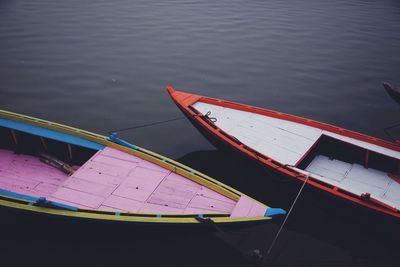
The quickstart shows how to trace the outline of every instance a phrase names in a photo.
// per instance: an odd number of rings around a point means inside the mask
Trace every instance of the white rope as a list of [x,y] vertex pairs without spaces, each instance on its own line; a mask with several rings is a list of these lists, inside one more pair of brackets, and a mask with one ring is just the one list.
[[285,218],[276,235],[269,248],[267,252],[267,257],[266,257],[267,259],[269,255],[277,240],[284,226],[292,211],[303,189],[309,178],[310,174],[309,173],[303,177],[305,177],[305,179],[297,195],[288,212]]

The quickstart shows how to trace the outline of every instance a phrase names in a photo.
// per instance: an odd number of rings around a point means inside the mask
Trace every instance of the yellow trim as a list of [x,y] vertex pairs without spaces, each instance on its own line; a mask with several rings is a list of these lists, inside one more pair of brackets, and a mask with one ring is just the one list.
[[[3,110],[0,110],[0,117],[33,125],[65,133],[83,138],[133,155],[154,163],[171,171],[181,175],[193,181],[209,188],[235,201],[239,200],[241,196],[245,196],[244,194],[208,176],[178,162],[138,146],[139,150],[135,150],[115,143],[110,141],[107,137],[72,127],[24,115]],[[104,214],[86,213],[82,211],[78,212],[64,211],[46,208],[25,205],[12,202],[12,204],[19,205],[18,208],[53,214],[108,220],[119,220],[149,222],[178,222],[191,223],[198,222],[193,218],[158,218],[131,216],[117,216]],[[248,221],[269,219],[264,217],[256,218],[250,218],[234,219],[227,217],[216,217],[212,219],[216,222],[227,222]],[[4,204],[4,200],[0,200],[0,204]],[[265,205],[265,204],[259,202],[260,204]]]
[[[154,216],[150,217],[137,215],[139,216],[125,215],[123,214],[119,215],[99,213],[86,212],[83,210],[78,212],[65,210],[53,209],[54,208],[39,207],[31,205],[8,201],[0,199],[0,205],[3,206],[35,212],[61,216],[101,220],[124,221],[133,222],[156,223],[199,223],[195,218],[187,217],[178,217],[180,215],[176,215],[177,217],[170,217],[174,215],[169,215],[169,217],[158,217]],[[231,223],[259,221],[263,221],[271,219],[270,217],[263,217],[241,218],[219,217],[212,217],[212,220],[216,223]]]

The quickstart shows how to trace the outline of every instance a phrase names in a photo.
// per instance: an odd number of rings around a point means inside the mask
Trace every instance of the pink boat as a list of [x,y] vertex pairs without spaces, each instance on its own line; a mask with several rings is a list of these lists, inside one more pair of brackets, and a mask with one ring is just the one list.
[[207,223],[227,225],[239,225],[251,223],[264,223],[276,215],[285,214],[284,210],[277,208],[271,208],[253,199],[234,189],[188,167],[150,151],[131,144],[119,138],[116,134],[106,137],[70,127],[27,116],[0,110],[0,207],[2,211],[18,211],[30,215],[95,221],[122,222],[135,224],[178,225],[201,225]]

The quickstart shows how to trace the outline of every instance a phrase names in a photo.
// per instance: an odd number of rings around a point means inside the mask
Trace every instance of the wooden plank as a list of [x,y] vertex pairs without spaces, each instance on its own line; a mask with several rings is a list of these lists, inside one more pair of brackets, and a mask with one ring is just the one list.
[[59,185],[56,185],[42,182],[40,183],[33,189],[44,196],[49,196],[56,192],[59,187]]
[[90,161],[100,163],[106,167],[109,165],[113,166],[115,168],[131,169],[137,166],[138,164],[137,162],[133,162],[122,160],[120,159],[107,156],[103,156],[101,153],[94,158]]
[[107,197],[103,203],[101,204],[104,206],[112,207],[113,208],[130,212],[138,212],[139,210],[144,204],[143,202],[137,201],[114,195],[110,195],[112,196]]
[[192,105],[192,106],[198,110],[200,112],[205,115],[206,113],[210,111],[211,113],[210,117],[214,117],[219,116],[220,112],[224,110],[225,108],[223,107],[210,104],[202,102],[197,102]]
[[13,152],[8,150],[0,149],[0,170],[4,170],[4,169],[8,168],[9,164],[13,161],[16,156]]
[[118,187],[111,195],[127,198],[129,199],[143,202],[146,201],[157,186],[157,184],[154,184],[154,186],[148,186],[150,185],[143,186],[143,181],[138,181],[139,186],[135,187],[133,187],[127,186],[123,184]]
[[245,196],[242,196],[239,200],[231,213],[230,217],[233,218],[240,218],[247,217],[247,215],[250,211],[252,208],[253,204],[253,200]]
[[127,198],[139,201],[146,201],[152,193],[167,175],[167,173],[152,170],[140,167],[134,169],[119,187],[115,190],[113,194],[118,196]]
[[185,209],[189,203],[191,199],[195,196],[196,192],[200,189],[200,185],[192,186],[187,184],[183,184],[172,180],[165,180],[160,184],[147,201],[149,203],[181,209]]
[[143,213],[160,214],[182,214],[184,210],[179,208],[170,207],[162,205],[159,205],[150,203],[146,203],[140,208],[139,212]]
[[352,164],[336,160],[331,160],[324,156],[318,155],[305,170],[309,172],[316,178],[348,191],[352,192],[358,195],[366,193],[370,193],[372,197],[391,206],[400,204],[395,198],[389,199],[389,192],[392,181],[386,173],[374,169],[368,168],[368,169],[358,164]]
[[54,193],[51,196],[55,198],[77,204],[83,205],[92,208],[98,208],[104,200],[105,198],[97,196],[87,193],[67,188],[63,187],[61,187]]
[[235,137],[243,143],[264,154],[282,163],[287,164],[294,165],[308,150],[318,139],[321,135],[322,131],[318,129],[301,124],[278,119],[253,113],[228,108],[224,108],[200,102],[198,102],[193,106],[204,114],[211,110],[211,117],[214,117],[218,120],[214,123],[223,130]]
[[139,163],[143,161],[144,160],[140,158],[131,154],[126,153],[110,147],[106,147],[102,150],[101,155],[104,156],[110,157],[112,158],[130,162],[135,163]]
[[340,183],[341,187],[345,189],[358,195],[360,195],[366,193],[370,193],[372,197],[379,199],[382,197],[386,190],[375,186],[363,183],[361,183],[358,181],[353,180],[349,179],[345,179]]
[[3,189],[10,191],[27,195],[32,196],[38,197],[42,196],[42,193],[38,192],[33,189],[33,187],[27,187],[25,184],[21,185],[10,183],[3,180],[0,180],[0,188]]
[[142,168],[144,168],[155,171],[166,173],[170,173],[170,170],[167,169],[153,163],[146,161],[142,161],[138,166]]
[[253,114],[251,118],[256,121],[258,121],[262,126],[262,124],[269,125],[276,127],[283,130],[308,139],[311,141],[315,141],[321,136],[321,132],[322,132],[320,129],[309,126],[302,124],[289,121],[275,118],[258,114]]
[[51,196],[47,198],[49,201],[53,201],[64,204],[80,208],[85,209],[91,209],[91,207],[85,206],[81,204],[71,202],[61,199]]
[[40,182],[39,181],[31,180],[21,177],[14,175],[15,176],[5,174],[3,171],[2,174],[0,176],[0,182],[5,185],[9,186],[8,187],[24,189],[32,189],[36,187]]
[[172,172],[164,179],[167,181],[173,181],[177,182],[181,184],[184,184],[189,186],[198,187],[201,185],[193,181],[178,174]]
[[106,185],[99,183],[85,180],[73,177],[71,177],[71,178],[65,181],[62,185],[62,187],[64,187],[72,189],[102,197],[106,197],[110,195],[117,187],[117,185]]
[[40,166],[32,165],[27,165],[24,163],[19,162],[18,165],[15,161],[6,172],[13,172],[16,177],[24,178],[28,180],[33,180],[41,182],[57,183],[58,184],[62,182],[68,178],[68,175],[57,169]]
[[257,142],[253,143],[253,142],[249,143],[249,146],[253,148],[263,154],[283,164],[295,165],[299,160],[302,156],[302,155],[293,152],[282,148],[277,146],[272,143],[265,143],[267,142],[259,141],[261,142]]
[[188,205],[189,208],[196,208],[218,212],[224,212],[228,213],[232,211],[234,208],[236,203],[230,203],[210,198],[203,196],[196,195],[190,202]]
[[397,208],[400,208],[400,185],[398,182],[394,181],[392,181],[392,182],[385,193],[383,198],[389,201],[383,201],[389,204],[389,203],[393,204],[391,205]]
[[267,206],[261,204],[257,202],[253,202],[253,204],[248,214],[247,213],[247,217],[263,217],[265,215]]
[[237,218],[256,217],[263,217],[265,214],[267,208],[268,207],[246,196],[242,196],[237,203],[232,212],[230,217],[233,218]]
[[346,176],[346,180],[352,180],[356,182],[362,183],[383,189],[386,189],[391,181],[390,177],[384,172],[370,168],[365,168],[362,166],[358,164],[353,164],[352,168],[351,169]]
[[80,168],[80,169],[76,171],[73,175],[73,177],[78,178],[96,183],[99,183],[104,185],[111,186],[119,185],[126,177],[120,176],[111,176],[108,174],[101,172],[99,172],[93,169],[87,168]]
[[249,130],[255,135],[259,138],[265,141],[274,143],[277,145],[297,153],[299,154],[303,154],[314,144],[316,140],[310,140],[298,134],[287,131],[284,129],[276,127],[257,124],[252,121],[246,121],[241,122],[239,126]]
[[89,161],[89,163],[79,169],[78,171],[84,170],[86,169],[91,170],[105,174],[111,176],[120,177],[127,176],[131,170],[135,168],[137,166],[135,165],[129,166],[129,168],[122,167],[99,162]]
[[196,195],[203,196],[205,197],[222,201],[233,204],[234,206],[236,203],[236,201],[234,201],[231,199],[207,188],[203,186],[197,191]]
[[352,164],[337,160],[330,160],[327,156],[317,155],[313,160],[307,167],[305,170],[309,172],[314,174],[338,181],[343,180],[351,169],[352,168]]
[[347,137],[334,133],[327,131],[323,131],[323,134],[342,141],[353,144],[360,147],[391,157],[398,159],[400,159],[400,152],[396,151],[376,145],[370,143]]

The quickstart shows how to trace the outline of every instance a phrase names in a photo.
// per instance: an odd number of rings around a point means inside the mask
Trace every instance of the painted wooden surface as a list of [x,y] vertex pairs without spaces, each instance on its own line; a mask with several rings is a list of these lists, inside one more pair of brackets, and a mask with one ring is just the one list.
[[[309,126],[302,124],[244,111],[213,105],[199,101],[191,105],[203,114],[216,119],[215,124],[221,129],[236,138],[244,144],[281,163],[290,165],[294,165],[299,162],[302,158],[323,134],[347,143],[394,158],[400,159],[400,152],[390,149]],[[348,163],[335,159],[331,160],[324,156],[318,155],[305,170],[310,173],[316,178],[359,195],[366,193],[370,193],[372,197],[393,207],[400,208],[400,185],[398,180],[390,178],[389,174],[378,170],[365,168],[361,165]],[[245,201],[243,205],[239,200],[238,206],[246,205]],[[234,215],[237,211],[237,206],[232,214]]]
[[220,128],[229,134],[235,137],[243,143],[264,154],[284,164],[295,165],[309,149],[318,139],[322,135],[326,135],[345,142],[385,155],[398,159],[400,159],[400,152],[366,142],[344,136],[302,124],[244,111],[227,108],[198,101],[191,105],[204,115],[210,112],[209,117],[217,119],[215,124]]
[[305,171],[312,173],[314,177],[333,185],[352,192],[359,195],[366,193],[370,193],[372,197],[388,205],[396,208],[400,208],[400,184],[386,173],[381,171],[369,168],[366,168],[358,164],[351,164],[337,160],[332,160],[325,156],[319,155],[309,164]]
[[[123,152],[110,148],[106,148],[96,154],[67,180],[61,186],[52,196],[59,199],[96,209],[134,212],[157,213],[190,213],[219,212],[229,212],[233,209],[235,202],[190,180],[159,166]],[[69,194],[64,194],[67,188]]]
[[232,218],[253,217],[263,217],[266,211],[266,207],[263,205],[253,200],[246,196],[242,196],[233,210],[230,217]]
[[289,122],[248,112],[225,108],[201,102],[196,102],[193,106],[200,112],[204,114],[211,112],[209,117],[216,118],[216,125],[229,134],[235,137],[243,143],[264,154],[282,163],[286,164],[295,165],[315,142],[320,137],[322,130],[309,127],[300,124],[296,124]]
[[0,149],[0,188],[34,196],[43,196],[51,200],[81,208],[121,212],[172,214],[215,213],[233,213],[231,218],[255,217],[264,216],[267,207],[247,197],[243,196],[238,203],[216,192],[168,170],[136,157],[111,148],[106,148],[98,152],[71,176],[43,163],[35,157],[23,155],[17,155],[10,151]]
[[379,146],[365,142],[352,138],[343,136],[327,131],[323,131],[322,135],[323,134],[329,136],[342,141],[353,144],[360,147],[385,155],[398,159],[400,159],[400,152],[389,149]]
[[23,194],[35,196],[42,196],[47,197],[54,193],[61,184],[68,179],[68,175],[42,162],[38,159],[32,156],[24,155],[18,155],[8,150],[0,149],[0,188]]
[[229,213],[234,209],[236,202],[222,195],[169,170],[129,154],[108,147],[99,151],[73,174],[69,176],[31,156],[17,155],[10,151],[0,149],[0,188],[20,193],[39,197],[43,196],[58,202],[82,208],[126,212],[159,213],[174,213],[178,214],[199,213]]

